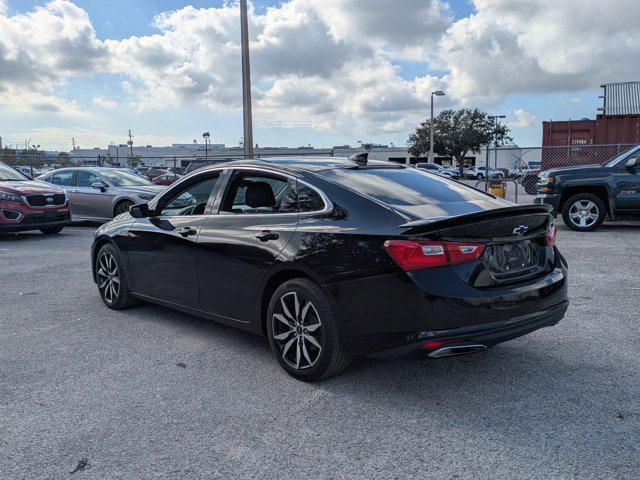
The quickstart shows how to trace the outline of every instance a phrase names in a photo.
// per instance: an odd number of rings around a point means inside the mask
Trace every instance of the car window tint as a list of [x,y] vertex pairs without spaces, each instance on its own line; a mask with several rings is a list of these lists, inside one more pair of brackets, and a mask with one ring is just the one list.
[[165,205],[162,209],[161,214],[163,216],[194,215],[202,215],[205,211],[207,203],[218,179],[220,175],[216,175],[215,177],[200,181],[187,187],[172,197]]
[[79,170],[76,175],[76,185],[79,187],[91,187],[93,183],[104,183],[98,176],[91,172],[87,171]]
[[364,194],[390,205],[418,205],[435,204],[445,202],[469,202],[487,200],[488,195],[444,177],[431,175],[419,169],[411,168],[402,169],[366,169],[362,170],[350,169],[330,169],[320,172],[322,176],[356,192]]
[[[288,182],[286,178],[277,176],[259,175],[248,173],[236,173],[228,186],[221,210],[227,212],[237,214],[262,214],[285,213],[289,211],[295,211],[291,197],[287,195],[288,189]],[[283,198],[286,200],[283,205]]]
[[51,183],[58,185],[65,186],[71,186],[72,184],[73,170],[65,171],[55,173],[51,179]]
[[299,211],[302,212],[309,212],[320,211],[325,208],[324,202],[319,194],[315,190],[308,186],[300,183],[298,183],[297,188]]

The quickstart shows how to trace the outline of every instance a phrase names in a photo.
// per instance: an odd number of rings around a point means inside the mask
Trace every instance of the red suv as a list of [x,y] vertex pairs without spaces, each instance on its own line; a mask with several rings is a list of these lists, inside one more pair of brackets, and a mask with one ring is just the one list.
[[0,162],[0,233],[33,230],[38,230],[46,234],[55,234],[60,232],[64,226],[70,224],[70,214],[68,200],[65,191],[54,185],[45,182],[33,180],[7,165]]

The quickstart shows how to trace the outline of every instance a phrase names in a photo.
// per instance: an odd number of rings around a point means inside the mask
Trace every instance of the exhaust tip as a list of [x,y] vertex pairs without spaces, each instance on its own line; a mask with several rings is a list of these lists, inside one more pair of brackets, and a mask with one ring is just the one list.
[[438,358],[451,356],[462,355],[470,354],[480,352],[486,350],[488,347],[482,344],[465,344],[461,345],[455,345],[439,348],[429,353],[427,357],[434,358]]

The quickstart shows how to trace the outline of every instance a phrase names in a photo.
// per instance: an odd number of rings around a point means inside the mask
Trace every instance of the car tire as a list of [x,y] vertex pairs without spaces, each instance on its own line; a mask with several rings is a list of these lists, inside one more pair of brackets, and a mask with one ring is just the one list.
[[312,381],[337,375],[347,369],[353,357],[352,352],[342,341],[336,312],[326,293],[313,281],[297,277],[284,283],[272,294],[267,311],[267,335],[273,352],[282,368],[291,376],[302,381]]
[[128,211],[129,209],[133,204],[133,202],[127,201],[120,201],[116,206],[114,210],[114,217],[119,215]]
[[110,244],[106,244],[100,248],[96,258],[95,267],[95,276],[97,283],[100,296],[103,302],[109,309],[118,310],[128,308],[139,302],[133,297],[129,288],[123,262],[120,253],[116,247]]
[[564,223],[573,230],[578,231],[587,232],[596,230],[604,221],[606,214],[606,207],[600,198],[591,194],[584,193],[571,196],[564,204],[562,210],[562,215]]
[[538,179],[537,175],[529,174],[525,174],[522,178],[521,183],[524,187],[525,191],[528,195],[535,195],[538,193],[536,184]]
[[59,233],[63,230],[64,226],[56,226],[54,227],[42,227],[39,229],[43,234],[48,235],[54,235]]
[[481,180],[485,178],[484,177],[482,174],[478,174],[476,177],[477,180]]

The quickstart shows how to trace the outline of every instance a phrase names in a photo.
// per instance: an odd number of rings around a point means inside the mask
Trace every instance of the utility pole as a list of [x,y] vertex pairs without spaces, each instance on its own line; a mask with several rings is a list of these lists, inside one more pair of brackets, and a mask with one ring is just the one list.
[[247,4],[246,0],[240,0],[241,32],[242,68],[243,100],[244,141],[243,144],[245,158],[253,158],[253,143],[251,93],[251,82],[248,31]]
[[75,139],[76,138],[72,137],[72,151],[76,149],[76,144]]
[[128,162],[127,163],[129,166],[133,161],[133,136],[130,129],[128,131],[129,142],[128,140],[127,144],[129,145],[130,149],[130,157]]

